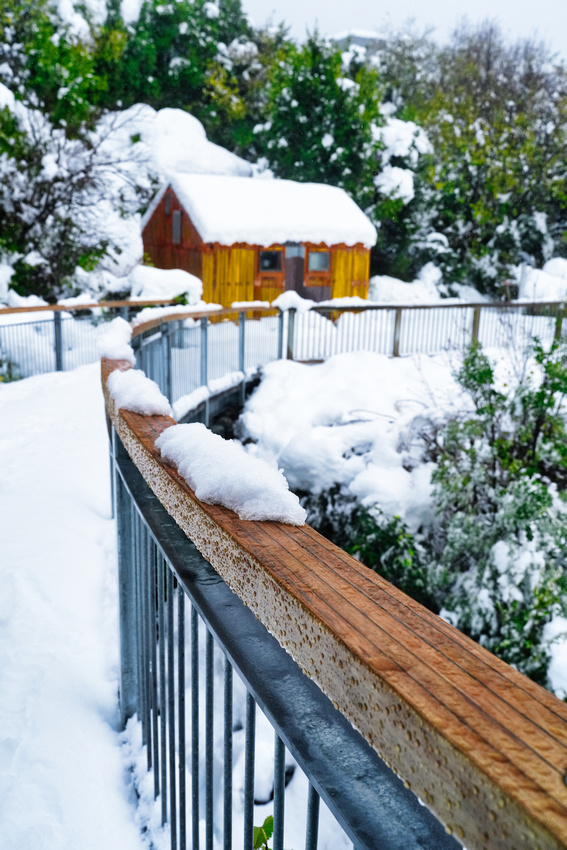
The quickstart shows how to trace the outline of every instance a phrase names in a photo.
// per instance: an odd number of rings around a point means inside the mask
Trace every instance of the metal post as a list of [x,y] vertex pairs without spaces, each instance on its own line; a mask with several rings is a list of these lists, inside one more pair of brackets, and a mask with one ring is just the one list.
[[246,313],[242,311],[239,315],[239,370],[243,376],[241,386],[241,403],[243,406],[245,399],[245,341],[246,319]]
[[288,313],[288,324],[287,347],[287,351],[286,358],[292,360],[294,359],[294,347],[295,325],[295,320],[296,308],[292,308],[287,311]]
[[[200,319],[201,333],[201,346],[200,369],[200,374],[201,386],[207,386],[208,382],[208,317],[204,317]],[[205,424],[208,428],[209,422],[209,403],[207,399],[205,403]]]
[[170,403],[172,402],[172,347],[171,330],[168,323],[164,323],[161,328],[162,332],[162,342],[165,346],[165,351],[163,352],[162,359],[165,373],[164,378],[164,386],[163,390]]
[[232,850],[232,818],[233,802],[232,798],[233,764],[233,671],[229,659],[225,657],[224,684],[224,781],[223,794],[224,798],[223,815],[223,850]]
[[473,312],[473,321],[472,328],[471,343],[474,345],[478,343],[479,336],[480,318],[481,309],[480,306],[475,306]]
[[555,340],[560,340],[562,331],[562,324],[564,312],[564,306],[560,305],[556,319],[554,336]]
[[138,689],[137,637],[135,602],[135,593],[132,516],[130,508],[130,496],[120,476],[116,475],[117,544],[118,560],[119,605],[120,661],[120,699],[121,727],[125,727],[127,720],[137,712],[137,701],[136,697]]
[[277,732],[275,732],[274,759],[274,817],[273,840],[273,850],[283,850],[284,844],[284,817],[285,795],[285,747]]
[[246,699],[245,757],[245,765],[244,808],[243,814],[244,818],[244,835],[243,850],[252,850],[253,846],[254,810],[254,783],[255,761],[255,738],[256,716],[256,705],[253,696],[247,691]]
[[320,798],[311,783],[309,784],[308,799],[307,821],[305,850],[317,850],[318,842],[318,835]]
[[60,311],[54,311],[54,339],[55,361],[55,365],[56,371],[63,371],[63,358],[62,335],[62,323]]
[[129,321],[129,310],[128,306],[123,306],[119,308],[119,313],[121,317],[127,321]]
[[402,314],[402,309],[399,307],[395,309],[395,321],[394,328],[393,349],[392,353],[394,357],[399,357],[400,355],[399,351],[400,345],[401,328]]
[[278,332],[277,355],[277,359],[283,359],[283,343],[284,321],[285,312],[279,309],[278,320]]

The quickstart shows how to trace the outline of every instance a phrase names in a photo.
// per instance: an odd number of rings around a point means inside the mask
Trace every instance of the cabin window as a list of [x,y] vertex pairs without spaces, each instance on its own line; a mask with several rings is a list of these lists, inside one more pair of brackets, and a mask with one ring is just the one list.
[[330,251],[310,251],[308,257],[308,272],[330,272]]
[[260,272],[281,272],[283,269],[283,251],[279,250],[280,251],[259,251],[259,268]]
[[181,234],[182,212],[179,210],[174,210],[172,217],[172,240],[173,244],[180,244],[181,240]]
[[167,194],[165,198],[164,207],[164,211],[166,215],[170,215],[171,213],[171,195]]

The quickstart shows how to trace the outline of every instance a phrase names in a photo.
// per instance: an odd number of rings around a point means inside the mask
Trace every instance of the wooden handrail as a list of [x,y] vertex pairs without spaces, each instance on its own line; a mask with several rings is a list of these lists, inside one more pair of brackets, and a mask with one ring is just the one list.
[[[338,312],[384,310],[423,310],[456,308],[461,309],[471,309],[475,308],[486,309],[508,309],[554,307],[564,309],[567,305],[562,301],[542,301],[534,302],[512,301],[482,302],[441,302],[431,304],[414,304],[380,303],[359,304],[347,306],[317,304],[311,309],[317,312]],[[60,304],[10,308],[0,308],[0,315],[9,314],[52,311],[57,312],[70,312],[101,308],[131,307],[136,308],[176,305],[175,299],[133,300],[93,302],[88,304],[66,305]],[[206,315],[226,315],[244,312],[267,313],[276,308],[249,305],[244,307],[230,307],[208,311],[192,311],[188,308],[187,314],[174,314],[169,317],[163,317],[158,321],[171,321],[181,318],[199,318]]]
[[0,315],[10,314],[53,311],[54,312],[71,312],[99,308],[107,308],[132,307],[141,308],[150,306],[164,306],[173,305],[177,303],[174,299],[156,299],[154,300],[126,300],[95,302],[75,305],[68,305],[60,304],[32,306],[9,308],[0,308]]
[[165,315],[133,325],[133,337],[159,326],[162,324],[185,319],[197,319],[213,317],[225,317],[243,313],[268,314],[274,312],[274,308],[266,307],[230,307],[216,310],[196,311],[187,310],[186,312],[178,312]]
[[117,409],[106,384],[112,370],[131,368],[127,362],[103,359],[101,365],[107,412],[128,453],[161,503],[233,590],[399,776],[466,847],[526,850],[567,848],[567,705],[443,621],[307,526],[298,528],[275,522],[243,522],[228,508],[202,503],[174,468],[164,463],[154,440],[175,421],[165,416],[146,416]]

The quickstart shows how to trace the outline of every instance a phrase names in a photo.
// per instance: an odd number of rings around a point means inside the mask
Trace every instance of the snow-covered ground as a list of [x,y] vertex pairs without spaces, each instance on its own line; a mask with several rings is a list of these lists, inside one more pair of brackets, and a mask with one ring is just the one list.
[[115,532],[111,518],[107,442],[98,366],[94,364],[68,373],[54,373],[0,386],[0,533],[2,553],[0,574],[0,844],[4,850],[137,850],[145,846],[134,820],[134,804],[127,783],[117,727],[117,652]]

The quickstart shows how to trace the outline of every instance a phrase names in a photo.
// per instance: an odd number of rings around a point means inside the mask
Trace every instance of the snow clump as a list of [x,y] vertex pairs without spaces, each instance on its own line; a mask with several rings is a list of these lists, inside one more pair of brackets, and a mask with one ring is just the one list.
[[262,460],[250,457],[242,446],[212,433],[202,423],[174,425],[159,436],[155,444],[161,451],[163,458],[176,466],[179,472],[195,492],[196,497],[205,503],[222,505],[236,512],[241,520],[269,520],[283,522],[297,526],[305,524],[306,512],[300,505],[298,497],[289,491],[288,485],[281,471],[274,465]]
[[172,416],[172,410],[169,402],[161,392],[157,384],[146,376],[141,370],[130,369],[123,371],[117,369],[110,374],[107,383],[108,388],[117,408],[150,416],[157,415]]
[[202,293],[202,281],[193,275],[181,269],[160,269],[149,266],[138,265],[130,274],[129,278],[131,285],[131,300],[152,300],[171,299],[183,294],[187,296],[188,304],[193,305],[200,301]]
[[126,360],[134,367],[136,360],[133,350],[130,345],[132,330],[129,324],[123,319],[119,317],[110,322],[108,330],[98,343],[98,350],[100,358],[107,358],[113,360]]

